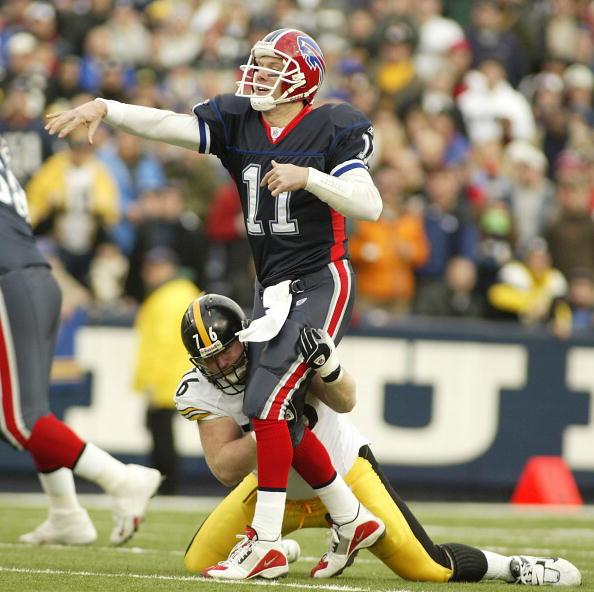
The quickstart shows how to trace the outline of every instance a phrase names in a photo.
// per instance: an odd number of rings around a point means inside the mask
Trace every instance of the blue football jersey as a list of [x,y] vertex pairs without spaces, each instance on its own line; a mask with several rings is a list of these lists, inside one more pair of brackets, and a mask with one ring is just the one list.
[[315,109],[307,107],[274,139],[274,133],[264,121],[260,113],[252,109],[249,100],[226,93],[199,104],[193,109],[198,121],[200,137],[199,152],[217,155],[235,181],[240,195],[246,229],[254,259],[257,277],[264,287],[311,273],[334,261],[349,257],[344,217],[306,190],[284,192],[273,198],[267,187],[260,187],[261,178],[272,168],[271,161],[313,168],[337,177],[355,167],[365,167],[373,148],[373,130],[370,122],[360,111],[345,103],[327,104]]

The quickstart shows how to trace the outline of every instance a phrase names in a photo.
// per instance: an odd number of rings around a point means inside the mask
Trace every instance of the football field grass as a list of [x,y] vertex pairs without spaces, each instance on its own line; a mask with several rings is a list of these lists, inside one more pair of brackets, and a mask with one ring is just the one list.
[[[35,547],[18,543],[19,535],[36,527],[47,516],[42,497],[34,495],[0,494],[0,592],[77,592],[148,591],[187,592],[275,591],[412,592],[444,591],[495,592],[511,590],[508,584],[490,581],[473,584],[411,582],[399,579],[368,551],[361,552],[354,564],[339,577],[329,580],[312,580],[307,574],[327,547],[327,532],[318,528],[290,535],[300,542],[302,556],[291,568],[289,576],[278,581],[256,580],[229,583],[206,580],[185,572],[182,563],[183,553],[195,530],[216,500],[196,498],[156,498],[152,501],[147,518],[134,538],[121,548],[109,545],[111,514],[104,496],[80,496],[99,532],[99,539],[93,545],[82,547],[51,546]],[[562,509],[483,504],[410,503],[411,507],[435,542],[461,542],[504,554],[523,554],[561,556],[573,562],[582,571],[583,583],[580,590],[594,591],[594,505],[575,509]]]

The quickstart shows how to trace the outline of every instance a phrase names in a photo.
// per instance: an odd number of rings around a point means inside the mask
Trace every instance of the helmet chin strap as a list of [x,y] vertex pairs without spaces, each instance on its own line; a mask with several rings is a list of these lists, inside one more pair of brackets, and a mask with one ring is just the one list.
[[276,106],[276,102],[274,98],[270,95],[266,96],[250,96],[250,103],[253,109],[260,112],[272,110]]

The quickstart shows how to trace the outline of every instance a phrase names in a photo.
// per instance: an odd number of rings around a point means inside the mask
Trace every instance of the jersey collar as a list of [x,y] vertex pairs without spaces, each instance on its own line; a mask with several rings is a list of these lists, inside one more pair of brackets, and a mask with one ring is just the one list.
[[260,113],[260,119],[265,129],[268,139],[271,144],[276,144],[286,136],[290,131],[294,129],[299,122],[312,110],[312,106],[308,103],[294,118],[290,123],[286,125],[280,135],[275,139],[273,139],[271,131],[271,127],[264,119]]

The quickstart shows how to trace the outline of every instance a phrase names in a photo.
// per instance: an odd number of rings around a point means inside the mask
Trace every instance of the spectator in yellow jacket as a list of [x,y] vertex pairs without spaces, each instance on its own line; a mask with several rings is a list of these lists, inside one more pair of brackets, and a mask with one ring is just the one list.
[[148,251],[143,262],[142,273],[148,295],[140,306],[135,324],[138,336],[138,348],[134,381],[134,389],[147,396],[147,425],[152,437],[151,461],[154,467],[158,467],[166,477],[159,492],[172,495],[177,489],[179,459],[176,451],[173,430],[173,421],[176,414],[173,400],[180,376],[187,370],[188,364],[187,354],[179,337],[179,321],[189,302],[201,295],[194,283],[180,275],[180,269],[176,253],[167,247],[155,247]]
[[49,158],[31,179],[27,187],[31,223],[36,233],[50,237],[55,243],[59,258],[68,272],[84,285],[88,285],[88,273],[91,262],[99,245],[108,241],[107,230],[119,220],[118,191],[114,178],[102,162],[95,156],[93,146],[88,143],[85,130],[81,128],[68,138],[69,148]]
[[547,244],[543,239],[538,237],[532,240],[525,249],[521,260],[515,260],[506,264],[500,269],[497,282],[489,290],[487,296],[491,305],[496,309],[510,313],[523,323],[532,324],[546,324],[555,313],[555,304],[558,299],[565,297],[568,288],[566,279],[560,271],[552,266],[551,258]]

